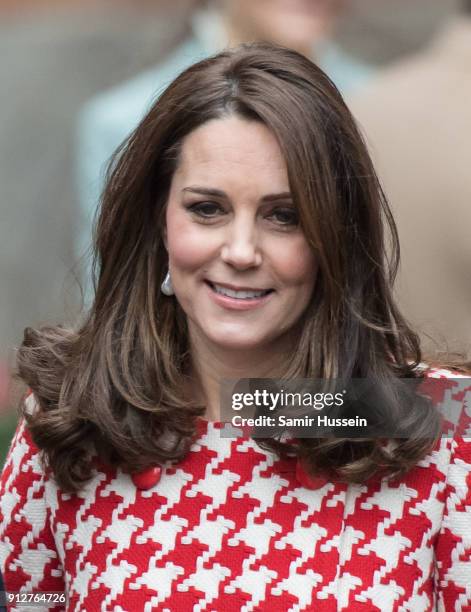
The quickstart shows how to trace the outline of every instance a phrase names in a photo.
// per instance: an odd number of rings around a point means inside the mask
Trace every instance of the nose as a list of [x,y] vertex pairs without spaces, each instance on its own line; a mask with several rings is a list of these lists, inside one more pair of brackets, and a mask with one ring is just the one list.
[[236,268],[241,270],[259,266],[262,262],[262,257],[257,230],[253,223],[247,220],[241,220],[238,222],[234,221],[228,228],[221,251],[221,259],[226,263]]

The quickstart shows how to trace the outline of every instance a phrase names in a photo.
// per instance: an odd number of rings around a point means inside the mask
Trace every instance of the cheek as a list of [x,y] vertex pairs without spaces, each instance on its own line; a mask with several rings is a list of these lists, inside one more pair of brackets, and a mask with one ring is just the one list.
[[187,219],[181,213],[167,216],[167,249],[170,262],[176,273],[180,269],[194,270],[204,264],[211,256],[213,249],[209,240],[202,235],[202,229]]
[[282,257],[278,256],[277,261],[277,271],[279,276],[286,285],[295,287],[304,286],[307,288],[312,288],[315,282],[318,266],[316,258],[304,238],[302,240],[296,241],[285,250]]

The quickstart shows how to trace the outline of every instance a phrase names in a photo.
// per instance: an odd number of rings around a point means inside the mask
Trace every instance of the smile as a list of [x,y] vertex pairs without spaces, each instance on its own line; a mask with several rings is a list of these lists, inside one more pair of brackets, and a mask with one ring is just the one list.
[[230,297],[238,299],[249,299],[258,298],[268,294],[272,291],[271,289],[267,290],[252,290],[246,289],[240,290],[236,290],[220,285],[212,283],[209,283],[211,287],[216,293]]
[[246,288],[236,289],[213,283],[209,281],[205,281],[205,283],[211,291],[211,295],[216,303],[221,306],[230,309],[245,310],[260,306],[266,302],[275,291],[272,289],[265,290],[261,289],[250,289]]

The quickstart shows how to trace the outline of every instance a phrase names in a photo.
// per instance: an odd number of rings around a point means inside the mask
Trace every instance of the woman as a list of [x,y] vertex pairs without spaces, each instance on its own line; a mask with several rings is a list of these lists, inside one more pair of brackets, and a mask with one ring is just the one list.
[[[439,439],[439,419],[431,408],[427,415],[395,403],[395,384],[403,378],[424,377],[417,340],[394,306],[390,286],[397,264],[397,239],[392,218],[353,120],[335,87],[317,67],[294,51],[260,44],[238,47],[190,67],[169,86],[115,159],[104,195],[96,232],[97,268],[96,299],[86,320],[75,331],[58,328],[27,330],[19,356],[19,372],[31,389],[23,416],[3,473],[0,523],[2,530],[1,564],[8,591],[67,591],[67,610],[232,610],[431,609],[435,604],[456,609],[471,596],[466,534],[470,444],[460,437]],[[319,438],[226,438],[219,436],[219,384],[224,378],[367,378],[382,389],[387,408],[408,419],[410,441]],[[389,229],[393,257],[385,258],[383,219]],[[450,389],[457,403],[465,391]]]

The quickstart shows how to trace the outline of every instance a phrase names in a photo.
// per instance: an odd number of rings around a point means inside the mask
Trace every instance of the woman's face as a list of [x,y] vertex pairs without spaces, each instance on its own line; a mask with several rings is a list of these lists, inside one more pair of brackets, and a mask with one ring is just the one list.
[[298,215],[291,198],[286,165],[275,136],[262,124],[233,116],[208,122],[188,135],[183,143],[178,167],[172,179],[166,213],[165,243],[168,251],[170,272],[176,297],[187,316],[191,338],[216,347],[229,349],[282,348],[289,336],[288,332],[300,318],[312,295],[317,271],[316,260],[298,223]]

